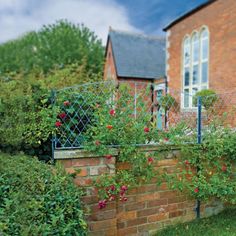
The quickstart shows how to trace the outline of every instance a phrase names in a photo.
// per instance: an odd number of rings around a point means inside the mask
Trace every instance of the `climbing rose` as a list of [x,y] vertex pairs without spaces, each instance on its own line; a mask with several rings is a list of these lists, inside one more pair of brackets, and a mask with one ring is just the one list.
[[116,115],[115,114],[115,110],[113,109],[109,111],[109,114],[112,116]]
[[221,169],[222,169],[223,172],[226,172],[227,170],[227,166],[224,164]]
[[122,186],[121,187],[122,192],[123,191],[127,191],[128,189],[128,187],[124,185]]
[[154,159],[155,158],[150,157],[148,158],[148,162],[149,164],[153,163]]
[[59,121],[57,121],[56,123],[55,121],[55,126],[58,127],[59,127],[63,124]]
[[112,129],[114,127],[111,125],[107,125],[106,128],[108,129]]
[[58,118],[65,119],[66,115],[66,113],[64,112],[58,115],[60,117]]
[[127,201],[129,199],[126,197],[120,197],[120,201]]
[[194,191],[196,193],[200,192],[199,191],[199,188],[195,188]]
[[185,165],[189,165],[191,163],[187,160],[185,160]]
[[110,188],[111,191],[115,191],[116,187],[113,185],[111,185]]
[[148,127],[145,127],[144,130],[145,133],[148,133],[150,131]]
[[109,154],[109,155],[104,156],[108,159],[108,160],[112,158],[112,155]]
[[100,200],[98,204],[99,209],[101,209],[106,207],[106,202],[108,201],[104,200]]
[[64,106],[69,106],[70,104],[70,102],[68,100],[63,102]]
[[109,199],[110,201],[114,201],[115,200],[115,196],[113,194]]

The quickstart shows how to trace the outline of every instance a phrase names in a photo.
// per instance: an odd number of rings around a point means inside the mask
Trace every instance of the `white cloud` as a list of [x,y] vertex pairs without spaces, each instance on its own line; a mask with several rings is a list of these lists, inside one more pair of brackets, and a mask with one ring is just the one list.
[[2,42],[15,38],[24,33],[31,30],[37,30],[44,24],[52,23],[60,19],[67,19],[74,23],[83,23],[97,34],[103,41],[105,44],[109,26],[111,26],[116,29],[141,32],[130,24],[127,12],[125,8],[117,3],[113,0],[40,0],[42,1],[34,0],[0,0],[0,42]]

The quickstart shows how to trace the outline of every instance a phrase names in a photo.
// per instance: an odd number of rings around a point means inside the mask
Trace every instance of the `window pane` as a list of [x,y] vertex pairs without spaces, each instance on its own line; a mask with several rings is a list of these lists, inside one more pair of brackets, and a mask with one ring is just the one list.
[[198,62],[199,60],[199,43],[195,44],[194,43],[193,52],[193,62]]
[[189,86],[190,78],[190,72],[189,68],[185,68],[184,73],[184,86]]
[[184,92],[184,105],[185,109],[187,107],[189,107],[189,89],[185,89]]
[[195,33],[192,39],[192,44],[193,56],[192,54],[193,58],[192,56],[193,60],[193,63],[195,63],[199,61],[199,49],[200,47],[198,34]]
[[202,79],[202,83],[204,83],[208,82],[208,62],[204,62],[203,64],[202,62],[202,74],[201,72]]
[[201,38],[204,38],[208,37],[208,32],[205,28],[201,33]]
[[184,64],[187,65],[190,63],[190,51],[189,53],[190,50],[186,51],[185,50],[184,60]]
[[[198,88],[192,88],[192,96],[193,96],[198,92]],[[194,104],[191,106],[195,107],[197,106],[194,106]]]
[[209,40],[206,39],[202,40],[202,59],[208,59],[208,41]]
[[193,72],[193,78],[192,76],[193,80],[193,85],[195,85],[199,83],[199,67],[200,66],[196,65],[194,67],[193,65],[193,70],[192,74]]
[[190,41],[188,37],[186,40],[185,38],[184,45],[184,65],[188,65],[190,62]]

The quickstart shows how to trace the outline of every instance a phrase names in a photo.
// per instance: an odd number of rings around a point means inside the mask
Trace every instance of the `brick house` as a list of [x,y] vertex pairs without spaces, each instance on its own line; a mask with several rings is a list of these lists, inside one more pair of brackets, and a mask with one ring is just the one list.
[[236,67],[234,64],[236,60],[236,0],[210,0],[178,18],[173,21],[163,29],[166,33],[166,73],[169,89],[183,92],[180,101],[182,109],[189,109],[193,108],[192,97],[197,91],[204,89],[212,89],[219,93],[223,93],[235,91],[236,87]]
[[132,89],[134,97],[138,94],[144,93],[147,89],[148,85],[152,84],[150,91],[150,93],[143,96],[149,109],[150,108],[153,115],[155,116],[159,116],[159,122],[157,122],[157,126],[162,127],[162,122],[161,114],[156,113],[157,106],[153,106],[153,105],[161,95],[165,93],[167,88],[166,83],[165,70],[166,58],[165,45],[166,45],[164,37],[152,37],[140,34],[135,34],[121,31],[117,31],[110,28],[109,31],[106,47],[105,57],[104,80],[113,80],[122,83],[127,83]]

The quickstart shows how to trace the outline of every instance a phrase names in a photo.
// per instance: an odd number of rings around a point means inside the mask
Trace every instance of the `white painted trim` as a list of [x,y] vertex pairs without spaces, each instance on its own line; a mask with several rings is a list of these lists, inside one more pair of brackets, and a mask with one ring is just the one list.
[[160,83],[162,84],[154,85],[154,91],[161,90],[165,90],[165,83]]

